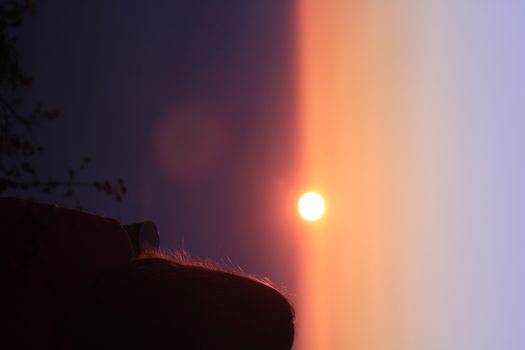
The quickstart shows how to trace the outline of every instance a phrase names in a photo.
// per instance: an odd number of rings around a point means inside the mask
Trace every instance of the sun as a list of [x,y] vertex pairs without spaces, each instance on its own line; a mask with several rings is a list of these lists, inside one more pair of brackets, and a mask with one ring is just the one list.
[[323,215],[325,211],[325,203],[323,197],[319,194],[315,192],[307,192],[302,195],[299,200],[297,205],[297,209],[300,215],[304,220],[309,221],[316,221],[320,219]]

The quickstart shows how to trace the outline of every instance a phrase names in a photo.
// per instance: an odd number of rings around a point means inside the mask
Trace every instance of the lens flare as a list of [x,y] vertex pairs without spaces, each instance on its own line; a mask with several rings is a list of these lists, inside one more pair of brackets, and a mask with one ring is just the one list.
[[308,192],[301,196],[298,202],[297,208],[300,215],[304,220],[309,221],[315,221],[320,219],[323,215],[325,211],[325,203],[323,198],[320,194],[313,192]]

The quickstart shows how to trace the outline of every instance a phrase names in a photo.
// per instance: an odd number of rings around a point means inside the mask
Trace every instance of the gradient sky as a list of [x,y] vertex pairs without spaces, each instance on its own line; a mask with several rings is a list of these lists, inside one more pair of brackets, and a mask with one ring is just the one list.
[[[410,0],[120,1],[75,1],[39,1],[36,14],[20,31],[22,62],[37,80],[31,97],[63,111],[61,119],[45,129],[41,140],[49,152],[44,166],[51,170],[91,154],[95,163],[84,176],[88,178],[124,176],[131,190],[122,204],[86,192],[85,209],[129,222],[151,219],[159,226],[163,248],[184,248],[194,255],[231,262],[288,287],[297,306],[300,350],[440,350],[525,349],[524,257],[524,120],[525,4],[514,0],[451,0],[429,1]],[[312,225],[299,222],[294,211],[295,201],[302,190],[320,190],[327,198],[327,214],[321,222]]]
[[524,3],[519,1],[467,0],[422,1],[416,0],[385,1],[377,0],[301,0],[299,12],[299,87],[302,173],[307,183],[315,183],[324,190],[331,206],[322,225],[309,227],[302,244],[300,318],[305,336],[300,339],[301,349],[415,349],[522,349],[524,345],[524,235],[524,110]]
[[[125,223],[151,219],[159,226],[164,248],[183,248],[198,256],[231,261],[254,273],[271,276],[279,285],[289,281],[293,267],[286,227],[276,223],[274,195],[291,181],[294,160],[293,37],[292,5],[290,1],[154,1],[75,1],[37,1],[36,16],[24,23],[19,40],[23,67],[35,75],[35,85],[31,92],[33,99],[61,110],[61,118],[43,129],[41,134],[47,151],[45,166],[58,175],[66,172],[62,165],[77,164],[83,155],[91,155],[95,161],[85,174],[86,179],[124,177],[131,191],[122,204],[96,194],[84,192],[84,209],[116,218]],[[72,205],[59,198],[42,197],[66,205]]]

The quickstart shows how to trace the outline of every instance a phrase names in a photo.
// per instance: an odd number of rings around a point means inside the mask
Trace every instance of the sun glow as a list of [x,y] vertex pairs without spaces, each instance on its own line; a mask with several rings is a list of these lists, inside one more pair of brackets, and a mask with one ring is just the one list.
[[[407,268],[406,244],[414,221],[413,209],[406,206],[414,198],[425,204],[425,198],[412,197],[412,187],[420,183],[411,177],[419,171],[411,156],[423,151],[412,148],[412,140],[418,140],[411,123],[418,119],[411,95],[412,75],[423,74],[426,78],[426,72],[414,68],[411,51],[405,51],[415,35],[411,30],[414,16],[405,17],[402,11],[411,11],[412,2],[391,2],[355,0],[299,0],[298,5],[298,72],[297,80],[299,125],[298,186],[316,186],[329,194],[329,221],[326,215],[313,225],[297,225],[300,257],[297,348],[302,350],[389,349],[406,349],[405,306],[411,294],[404,284]],[[298,211],[306,221],[317,216],[303,215],[301,200],[298,204]],[[310,213],[316,205],[305,204],[305,213]],[[429,119],[430,126],[437,119]],[[427,59],[426,54],[417,59]],[[414,226],[415,233],[420,226]]]
[[325,210],[325,203],[323,197],[317,193],[313,192],[308,192],[301,196],[298,202],[297,208],[300,215],[304,220],[309,221],[316,221],[320,219],[323,215]]

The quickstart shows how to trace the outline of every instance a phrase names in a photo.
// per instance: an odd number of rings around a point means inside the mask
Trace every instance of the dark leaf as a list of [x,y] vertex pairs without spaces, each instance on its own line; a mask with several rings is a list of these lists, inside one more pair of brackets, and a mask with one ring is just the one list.
[[43,113],[44,117],[50,120],[53,120],[58,118],[59,116],[59,112],[57,111],[46,111],[44,112]]
[[33,166],[26,161],[23,161],[21,164],[22,169],[26,172],[32,175],[35,175],[36,173],[36,171]]

